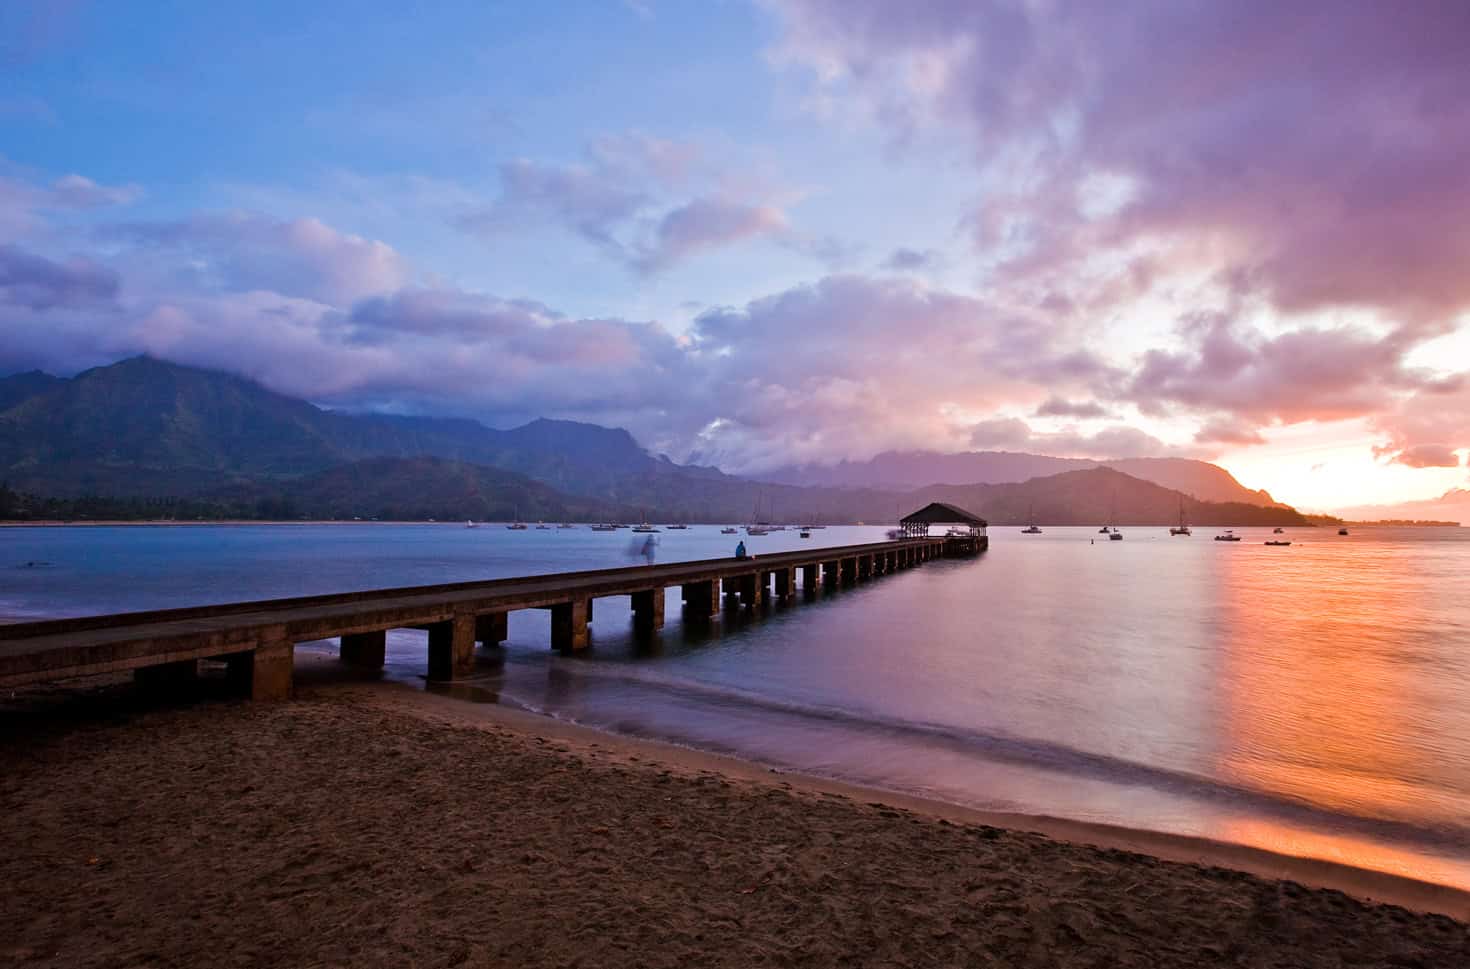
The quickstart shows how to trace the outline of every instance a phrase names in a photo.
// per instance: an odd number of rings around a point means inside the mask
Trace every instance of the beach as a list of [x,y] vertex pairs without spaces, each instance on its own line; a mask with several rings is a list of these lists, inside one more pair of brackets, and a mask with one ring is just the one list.
[[252,704],[204,696],[189,702],[148,700],[126,685],[83,691],[42,689],[9,699],[0,718],[0,814],[3,831],[0,959],[25,966],[217,965],[494,966],[882,965],[1191,966],[1470,966],[1470,925],[1466,894],[1383,875],[1222,845],[1041,819],[1006,818],[785,773],[675,747],[615,737],[495,705],[471,704],[393,684],[319,681],[307,673],[291,703]]

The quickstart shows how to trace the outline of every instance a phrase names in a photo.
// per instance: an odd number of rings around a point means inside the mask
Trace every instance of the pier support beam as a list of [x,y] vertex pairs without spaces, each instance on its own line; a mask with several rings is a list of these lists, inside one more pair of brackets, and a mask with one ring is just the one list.
[[632,604],[635,626],[642,630],[655,630],[663,628],[665,612],[665,591],[662,586],[649,590],[632,593]]
[[818,576],[820,566],[816,563],[801,566],[802,576],[802,584],[803,592],[807,594],[814,594],[818,585]]
[[875,575],[874,566],[874,556],[870,555],[864,555],[859,557],[858,562],[858,570],[860,579],[870,579]]
[[840,563],[837,561],[830,561],[822,563],[823,583],[829,587],[834,587],[839,584],[840,576]]
[[846,558],[839,561],[839,567],[840,581],[843,586],[854,584],[856,580],[857,564],[857,558]]
[[688,615],[693,618],[706,619],[718,614],[718,599],[717,580],[686,583],[681,586],[683,599]]
[[267,634],[260,639],[254,649],[226,656],[227,678],[239,691],[253,700],[268,701],[289,699],[292,693],[292,671],[294,656],[294,643],[286,639],[283,632]]
[[762,601],[761,573],[753,573],[739,577],[738,584],[739,592],[743,604],[753,609],[758,608]]
[[581,650],[589,646],[588,624],[590,611],[589,607],[590,603],[588,599],[578,599],[569,602],[555,605],[551,607],[551,636],[553,648],[565,652]]
[[431,624],[428,628],[428,675],[430,680],[450,680],[467,676],[473,672],[476,617],[470,614],[455,615],[452,620]]
[[508,617],[506,612],[493,612],[477,616],[475,622],[475,640],[488,647],[497,645],[505,641],[508,637]]
[[384,666],[386,650],[386,629],[368,632],[342,635],[340,641],[340,656],[343,662],[363,668],[380,669]]
[[788,601],[795,595],[795,568],[785,568],[773,571],[774,583],[774,595],[777,600]]

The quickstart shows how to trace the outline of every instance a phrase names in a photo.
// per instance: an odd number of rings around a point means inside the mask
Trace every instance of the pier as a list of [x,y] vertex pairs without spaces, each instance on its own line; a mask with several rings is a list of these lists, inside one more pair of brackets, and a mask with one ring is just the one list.
[[790,600],[797,594],[864,582],[938,558],[976,555],[989,544],[982,532],[960,538],[912,534],[894,541],[828,548],[817,547],[748,558],[726,558],[480,581],[0,625],[0,687],[131,670],[140,681],[161,685],[195,677],[199,659],[224,660],[228,677],[244,695],[260,700],[290,697],[295,643],[339,638],[342,661],[371,669],[383,666],[387,631],[406,627],[428,631],[427,669],[430,679],[452,680],[472,673],[476,645],[494,646],[507,638],[507,613],[523,609],[546,609],[551,613],[551,647],[571,653],[588,647],[594,599],[618,596],[631,597],[634,627],[650,631],[663,627],[666,590],[678,586],[687,620],[704,621],[726,609],[757,608],[765,599]]

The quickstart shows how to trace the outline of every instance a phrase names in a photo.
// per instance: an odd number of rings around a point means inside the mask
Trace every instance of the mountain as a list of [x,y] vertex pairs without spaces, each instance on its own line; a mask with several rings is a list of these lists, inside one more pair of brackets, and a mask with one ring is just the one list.
[[63,382],[62,379],[40,371],[34,370],[0,378],[0,413]]
[[28,373],[3,380],[0,392],[11,405],[0,409],[0,475],[21,490],[57,495],[198,495],[258,479],[284,480],[375,457],[428,457],[518,472],[574,494],[601,496],[626,475],[672,473],[723,478],[715,469],[684,468],[646,453],[626,431],[564,421],[540,420],[508,431],[492,429],[472,420],[352,414],[331,411],[273,392],[252,381],[228,374],[139,357],[84,372],[69,380]]
[[[354,414],[331,411],[276,393],[242,377],[138,357],[62,379],[34,373],[0,379],[0,483],[8,482],[32,519],[43,505],[57,514],[192,517],[360,517],[581,519],[608,518],[682,521],[889,522],[931,500],[953,501],[999,523],[1022,522],[1033,504],[1041,524],[1102,523],[1116,501],[1118,523],[1168,523],[1176,519],[1181,492],[1237,504],[1191,503],[1190,518],[1201,524],[1236,524],[1297,522],[1295,512],[1239,485],[1225,470],[1200,462],[1160,459],[1117,462],[1128,474],[1092,462],[999,452],[944,455],[927,452],[889,453],[867,462],[811,472],[825,483],[808,485],[756,482],[650,455],[626,431],[567,421],[537,420],[512,430],[495,430],[472,420]],[[1025,481],[988,481],[1022,475]]]
[[930,501],[945,501],[967,509],[997,525],[1022,525],[1034,521],[1044,525],[1120,525],[1157,526],[1177,522],[1181,506],[1188,522],[1195,526],[1308,525],[1307,519],[1288,506],[1204,501],[1108,467],[1093,467],[1014,483],[970,485],[933,485],[906,496],[915,506]]
[[1177,458],[1136,458],[1110,460],[1099,464],[1208,502],[1234,502],[1265,507],[1288,507],[1274,500],[1265,489],[1251,490],[1242,485],[1227,470],[1208,462]]
[[234,487],[209,496],[220,503],[265,511],[269,517],[327,519],[360,517],[387,520],[514,520],[539,521],[631,519],[634,511],[616,503],[563,494],[543,483],[513,472],[429,457],[365,459],[275,485],[256,483]]
[[804,486],[849,487],[907,490],[934,484],[982,484],[1015,483],[1068,471],[1107,466],[1206,501],[1271,506],[1279,505],[1267,492],[1247,489],[1225,470],[1208,462],[1175,458],[1142,458],[1099,461],[1000,451],[945,453],[930,451],[888,451],[863,462],[843,462],[827,466],[811,465],[782,468],[758,476],[766,481]]

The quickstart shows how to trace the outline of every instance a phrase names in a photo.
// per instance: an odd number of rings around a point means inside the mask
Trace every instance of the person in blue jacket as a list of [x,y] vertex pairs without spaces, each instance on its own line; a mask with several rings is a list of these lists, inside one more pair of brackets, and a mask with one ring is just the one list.
[[736,559],[744,559],[748,557],[746,547],[742,539],[737,545],[735,555]]

